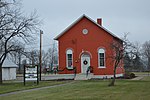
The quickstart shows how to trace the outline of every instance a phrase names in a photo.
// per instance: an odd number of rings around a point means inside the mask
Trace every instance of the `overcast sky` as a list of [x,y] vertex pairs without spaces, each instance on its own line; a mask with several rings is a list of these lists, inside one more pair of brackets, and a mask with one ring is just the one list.
[[124,33],[125,33],[129,32],[130,34],[128,36],[129,40],[133,42],[136,41],[140,42],[141,44],[148,40],[150,40],[150,0],[22,0],[23,7],[23,11],[26,13],[30,13],[36,10],[38,15],[39,15],[39,18],[43,20],[43,24],[41,28],[44,32],[43,37],[43,43],[44,45],[48,45],[52,43],[53,38],[57,36],[59,34],[66,28],[81,16],[84,14],[88,16],[92,19],[96,21],[97,18],[102,18],[103,23],[102,21],[104,27],[119,37],[122,37]]

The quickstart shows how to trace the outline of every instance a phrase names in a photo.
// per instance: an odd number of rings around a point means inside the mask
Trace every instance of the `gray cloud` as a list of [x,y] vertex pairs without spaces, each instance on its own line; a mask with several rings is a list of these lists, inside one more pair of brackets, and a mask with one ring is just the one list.
[[147,40],[149,40],[150,34],[149,25],[150,27],[150,9],[149,4],[150,6],[150,0],[23,0],[24,11],[28,13],[36,9],[40,18],[44,20],[44,24],[41,29],[43,29],[45,34],[44,35],[45,41],[43,42],[50,41],[48,42],[49,44],[56,35],[57,35],[73,22],[79,17],[83,14],[87,15],[94,20],[95,20],[100,17],[103,19],[103,23],[104,27],[108,29],[120,37],[123,36],[124,31],[125,32],[130,32],[129,37],[130,41],[138,41],[142,43]]

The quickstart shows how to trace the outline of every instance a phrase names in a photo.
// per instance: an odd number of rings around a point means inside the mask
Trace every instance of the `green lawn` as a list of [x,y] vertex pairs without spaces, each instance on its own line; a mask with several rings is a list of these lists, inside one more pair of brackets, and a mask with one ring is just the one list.
[[136,76],[145,75],[150,76],[150,72],[133,72]]
[[11,92],[15,91],[24,90],[35,88],[41,87],[50,86],[54,85],[67,83],[69,81],[43,81],[39,82],[39,85],[35,84],[37,83],[31,82],[26,82],[26,85],[24,86],[23,82],[8,81],[4,81],[2,85],[0,85],[0,94],[2,94]]
[[128,80],[117,80],[116,82],[116,86],[112,87],[108,87],[109,80],[99,80],[81,81],[75,81],[74,83],[66,85],[59,87],[52,88],[35,91],[30,92],[26,93],[21,93],[4,97],[0,97],[0,100],[40,100],[150,100],[150,77],[146,77],[143,79],[138,81]]

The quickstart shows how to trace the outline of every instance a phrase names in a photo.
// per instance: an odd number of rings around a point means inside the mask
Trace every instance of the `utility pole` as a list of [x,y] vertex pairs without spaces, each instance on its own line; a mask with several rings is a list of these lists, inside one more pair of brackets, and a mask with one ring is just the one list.
[[41,80],[41,76],[42,64],[42,36],[43,32],[44,31],[40,30],[40,60],[39,58],[40,66],[40,82]]
[[19,74],[21,74],[21,51],[20,49],[18,53],[19,59],[18,57],[19,63],[19,65],[18,63],[19,67]]

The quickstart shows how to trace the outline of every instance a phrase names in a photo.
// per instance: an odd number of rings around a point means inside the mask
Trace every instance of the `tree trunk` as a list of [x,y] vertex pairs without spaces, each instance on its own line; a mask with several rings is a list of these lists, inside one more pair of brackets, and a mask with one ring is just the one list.
[[2,59],[1,57],[0,64],[0,84],[4,83],[3,82],[2,77],[2,67],[3,63],[6,58],[7,53],[5,53],[3,57]]
[[116,74],[116,70],[117,66],[115,66],[114,69],[114,73],[113,78],[111,82],[108,86],[114,86],[115,84]]
[[150,70],[150,56],[148,59],[148,68],[147,68],[149,72]]
[[19,55],[18,53],[19,57],[18,61],[19,59],[19,67],[18,70],[20,75],[21,73],[21,54],[19,50]]
[[0,64],[0,84],[2,84],[2,64]]

